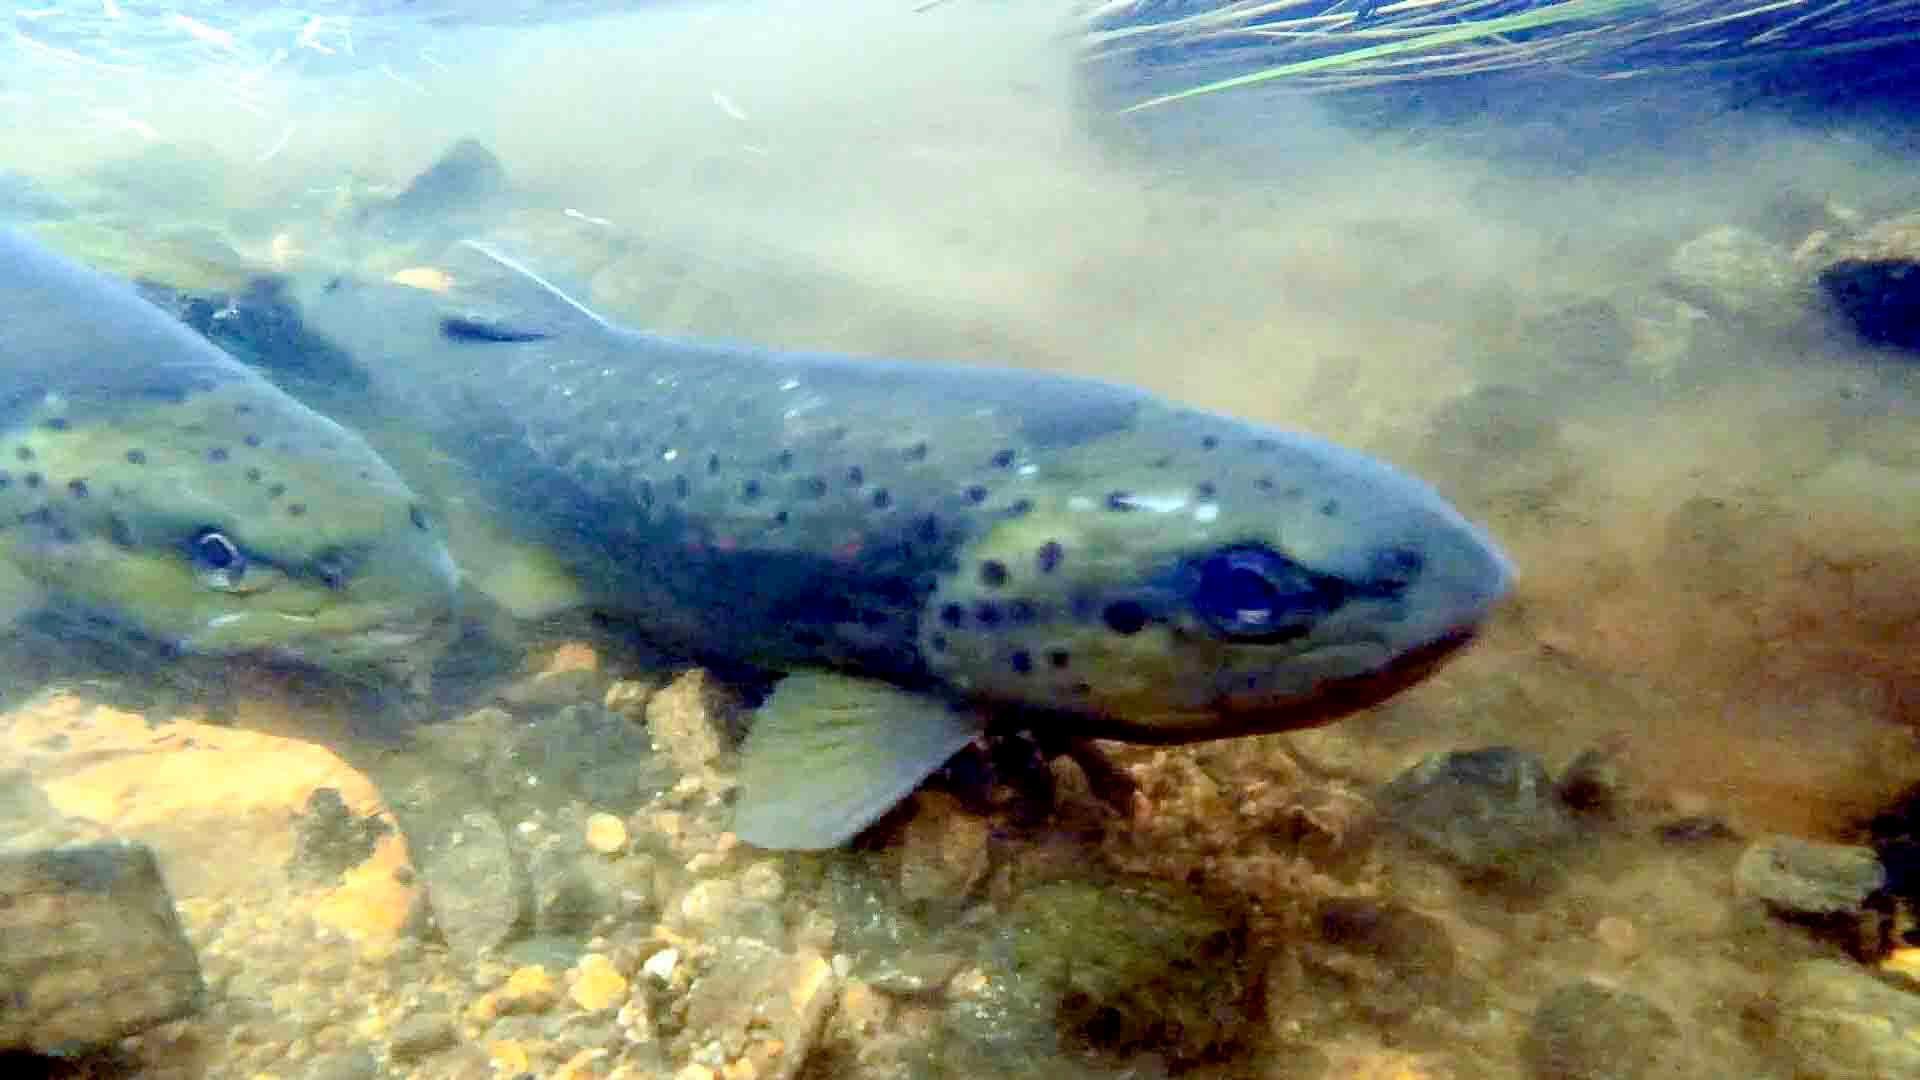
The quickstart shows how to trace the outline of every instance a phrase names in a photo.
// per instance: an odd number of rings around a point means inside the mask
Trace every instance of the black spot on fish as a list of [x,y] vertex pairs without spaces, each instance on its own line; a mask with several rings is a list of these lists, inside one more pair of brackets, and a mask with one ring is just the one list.
[[871,504],[876,509],[883,510],[888,508],[892,502],[892,497],[888,490],[883,487],[874,491],[871,496]]
[[685,430],[690,426],[691,422],[689,415],[684,412],[675,414],[672,422],[675,429],[680,430]]
[[964,494],[966,499],[971,503],[977,504],[984,503],[990,494],[984,486],[974,485],[965,489]]
[[273,483],[267,489],[267,496],[271,499],[277,498],[285,494],[287,490],[285,484]]
[[229,459],[229,451],[223,447],[213,447],[207,451],[206,456],[209,461],[217,463],[224,462]]
[[1015,452],[1010,449],[1004,449],[995,453],[991,459],[992,466],[999,468],[1007,468],[1012,466],[1016,458]]
[[1131,502],[1131,494],[1124,491],[1112,491],[1106,497],[1105,503],[1108,510],[1119,512],[1127,512],[1135,509]]
[[924,461],[929,455],[929,445],[924,441],[913,444],[906,449],[905,454],[906,458],[911,461]]
[[721,469],[721,462],[718,454],[710,454],[707,461],[707,472],[711,475],[717,475]]
[[120,548],[127,549],[135,546],[135,539],[132,529],[125,519],[116,514],[111,516],[108,521],[108,530],[110,541]]
[[296,517],[302,516],[306,513],[307,509],[306,505],[302,503],[292,503],[287,506],[287,512],[289,516]]
[[234,410],[236,414],[245,415],[252,413],[254,407],[250,404],[244,403],[235,404]]
[[418,530],[425,531],[429,528],[428,518],[423,508],[416,504],[409,507],[409,517],[411,522]]
[[1008,517],[1019,517],[1031,512],[1034,504],[1030,500],[1024,498],[1015,501],[1007,509],[1006,513]]
[[1018,674],[1028,674],[1033,670],[1033,664],[1031,654],[1023,650],[1016,650],[1008,658],[1013,671]]
[[677,474],[674,479],[675,496],[684,500],[690,495],[691,485],[689,478],[684,474]]
[[245,470],[243,475],[248,482],[257,483],[262,479],[262,471],[256,467],[250,467]]
[[32,488],[37,488],[41,486],[42,480],[41,474],[37,472],[29,472],[24,475],[23,480],[27,487]]
[[472,317],[450,316],[440,320],[440,334],[450,341],[480,343],[513,343],[543,340],[551,335],[541,331]]
[[863,485],[865,481],[864,471],[860,466],[856,465],[850,467],[847,471],[847,482],[849,486],[858,488]]
[[982,602],[975,607],[974,617],[982,626],[991,627],[998,626],[1002,619],[1002,613],[997,606],[989,602]]
[[1340,505],[1338,501],[1333,499],[1329,499],[1320,504],[1318,510],[1321,515],[1329,518],[1338,517],[1340,510]]
[[1048,651],[1047,658],[1051,667],[1058,670],[1067,668],[1070,664],[1070,653],[1064,649],[1053,649]]
[[1215,436],[1208,435],[1202,438],[1200,445],[1202,449],[1211,451],[1218,448],[1219,444],[1219,439]]
[[373,478],[370,470],[361,469],[357,471],[357,478],[364,482],[371,482]]
[[63,417],[53,417],[45,421],[45,427],[51,430],[62,431],[69,429],[69,421]]
[[1202,501],[1211,501],[1217,497],[1217,487],[1213,482],[1202,482],[1196,485],[1195,490],[1196,497]]
[[243,443],[250,448],[259,448],[262,444],[262,438],[257,434],[249,433],[243,437]]
[[783,471],[791,469],[795,460],[795,455],[793,451],[789,449],[783,450],[777,455],[775,463],[777,468]]
[[938,540],[941,534],[941,521],[936,515],[926,515],[916,525],[916,535],[921,542],[932,543]]
[[1149,464],[1151,468],[1158,469],[1164,469],[1170,467],[1174,460],[1169,456],[1163,456],[1152,460]]
[[1023,625],[1032,623],[1038,615],[1033,603],[1023,599],[1013,601],[1008,607],[1008,620],[1015,625]]
[[958,628],[964,623],[965,615],[964,609],[957,603],[947,603],[941,609],[939,615],[941,622],[950,628]]
[[10,473],[4,470],[0,470],[0,489],[8,488],[11,484],[12,478]]
[[1107,605],[1102,613],[1102,619],[1108,627],[1116,633],[1125,636],[1137,633],[1145,627],[1149,621],[1149,614],[1139,603],[1129,600],[1113,602]]
[[929,641],[931,648],[936,652],[945,652],[949,644],[947,637],[944,634],[936,633],[930,636]]
[[35,456],[34,451],[29,447],[21,446],[16,449],[15,454],[16,458],[22,462],[29,462],[34,460]]
[[71,496],[77,499],[87,498],[89,494],[89,486],[85,480],[76,478],[68,482],[67,487]]
[[816,498],[825,496],[830,487],[824,477],[812,476],[805,483],[805,490],[808,495]]
[[1256,482],[1258,487],[1264,491],[1272,491],[1277,485],[1271,476],[1262,476]]
[[148,459],[146,454],[142,449],[134,448],[126,451],[124,457],[128,464],[135,465],[144,465]]
[[1253,448],[1259,451],[1268,452],[1274,451],[1278,448],[1278,444],[1274,439],[1263,437],[1253,439],[1251,444]]
[[979,577],[982,584],[990,588],[998,588],[1006,584],[1008,577],[1007,567],[997,560],[986,560],[979,567]]
[[788,524],[790,520],[790,513],[784,509],[776,513],[773,518],[774,524],[778,526],[784,526]]
[[1064,557],[1064,547],[1056,541],[1048,541],[1040,546],[1036,553],[1036,565],[1041,573],[1050,573],[1057,569]]
[[762,488],[760,482],[754,479],[746,479],[741,486],[741,499],[751,502],[758,499],[762,493]]

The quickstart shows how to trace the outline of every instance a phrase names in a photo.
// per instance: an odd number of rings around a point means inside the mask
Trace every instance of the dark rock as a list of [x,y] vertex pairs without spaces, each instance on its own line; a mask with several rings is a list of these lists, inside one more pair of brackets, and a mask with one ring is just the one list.
[[1505,747],[1432,755],[1389,783],[1379,797],[1385,819],[1420,846],[1453,864],[1467,881],[1526,891],[1544,891],[1559,883],[1560,863],[1577,835],[1572,818],[1559,799],[1547,770],[1537,755]]
[[1720,818],[1709,815],[1687,815],[1662,822],[1655,827],[1654,834],[1661,842],[1676,846],[1685,846],[1734,841],[1740,838],[1738,833]]
[[289,870],[297,879],[307,881],[331,881],[370,858],[378,841],[392,830],[388,823],[376,813],[357,818],[348,808],[337,789],[322,786],[313,792],[302,814],[294,823],[295,849]]
[[1773,915],[1810,927],[1862,956],[1874,956],[1884,948],[1889,916],[1889,898],[1883,893],[1888,873],[1871,848],[1823,843],[1776,835],[1757,841],[1743,853],[1734,872],[1740,894],[1761,902]]
[[367,207],[361,223],[393,239],[413,239],[426,232],[443,233],[455,223],[500,207],[508,189],[506,172],[497,157],[477,140],[469,138],[458,141],[426,170],[415,177],[401,193],[387,202]]
[[1618,809],[1624,786],[1618,754],[1595,749],[1583,752],[1570,763],[1559,784],[1558,793],[1563,804],[1578,813],[1597,816],[1611,815]]
[[1151,1052],[1175,1067],[1229,1055],[1246,1041],[1252,1020],[1252,999],[1244,954],[1247,938],[1244,920],[1233,911],[1174,885],[1150,880],[1073,881],[1046,883],[1020,892],[997,925],[980,963],[986,984],[966,994],[951,993],[945,1028],[961,1056],[981,1055],[986,1062],[1018,1061],[1020,1054],[1075,1052],[1120,1059]]
[[1308,951],[1302,965],[1312,981],[1304,988],[1321,1002],[1338,1002],[1341,1015],[1359,1014],[1368,1024],[1390,1026],[1407,1023],[1425,1009],[1457,1010],[1472,1003],[1473,986],[1457,974],[1456,950],[1449,934],[1437,919],[1403,906],[1368,898],[1335,898],[1323,901],[1316,912],[1322,947]]
[[409,1016],[396,1025],[391,1036],[389,1051],[394,1063],[410,1065],[451,1046],[457,1041],[458,1033],[450,1017],[440,1012],[422,1012]]
[[1818,284],[1863,341],[1868,343],[1908,350],[1920,350],[1920,262],[1904,259],[1842,259],[1822,269],[1818,276]]
[[1779,1040],[1800,1066],[1796,1076],[1835,1080],[1884,1080],[1888,1078],[1920,1076],[1920,996],[1882,981],[1855,965],[1833,960],[1815,960],[1799,965],[1774,994]]
[[426,884],[434,922],[453,950],[469,955],[500,947],[524,928],[528,913],[528,892],[525,876],[515,857],[505,827],[491,814],[476,810],[465,813],[454,826],[431,836],[408,835],[415,846],[415,861]]
[[66,1056],[101,1047],[129,1034],[198,1011],[204,994],[199,966],[149,848],[141,844],[103,843],[0,854],[0,1003],[0,1052],[21,1050]]
[[1678,1024],[1659,1007],[1631,992],[1584,980],[1558,987],[1540,1004],[1522,1044],[1520,1054],[1536,1080],[1627,1080],[1682,1075],[1673,1068],[1678,1055]]

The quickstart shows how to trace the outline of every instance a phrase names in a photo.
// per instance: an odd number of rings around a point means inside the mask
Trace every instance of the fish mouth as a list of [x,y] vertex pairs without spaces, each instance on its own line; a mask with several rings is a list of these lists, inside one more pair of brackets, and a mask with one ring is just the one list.
[[1366,673],[1327,680],[1306,694],[1285,697],[1257,694],[1222,694],[1206,710],[1130,718],[1092,717],[1076,726],[1081,734],[1143,744],[1174,745],[1224,738],[1303,730],[1326,725],[1376,706],[1428,678],[1480,635],[1477,626],[1452,631],[1427,644],[1402,653],[1380,667]]

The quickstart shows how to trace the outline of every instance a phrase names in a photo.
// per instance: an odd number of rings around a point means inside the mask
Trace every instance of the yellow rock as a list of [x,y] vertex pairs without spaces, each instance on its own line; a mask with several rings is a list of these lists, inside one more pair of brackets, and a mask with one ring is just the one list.
[[1920,948],[1900,948],[1893,951],[1880,965],[1882,970],[1905,977],[1916,982],[1920,982]]
[[580,960],[570,995],[573,1002],[585,1011],[594,1012],[616,1007],[626,1000],[629,982],[615,970],[608,958],[600,954],[588,954]]
[[540,674],[557,674],[574,671],[598,671],[600,667],[599,657],[592,645],[581,642],[566,642],[557,647],[548,658]]
[[520,1042],[512,1040],[500,1040],[489,1043],[487,1051],[497,1073],[513,1076],[518,1076],[530,1072],[531,1060],[528,1051]]
[[555,979],[544,966],[535,964],[521,967],[513,972],[500,992],[500,1005],[504,1012],[539,1012],[549,1008],[557,1001],[558,993]]
[[[268,722],[235,727],[182,720],[151,727],[144,716],[89,702],[74,694],[52,694],[0,716],[0,758],[33,775],[57,812],[98,826],[111,835],[143,842],[156,849],[176,895],[215,897],[281,887],[295,848],[295,825],[316,790],[332,788],[353,816],[378,816],[388,827],[367,860],[345,873],[341,884],[295,895],[291,909],[361,940],[392,942],[404,927],[417,897],[405,842],[373,783],[321,745],[261,732]],[[246,837],[246,857],[235,858],[233,837]],[[297,726],[297,718],[281,718],[283,726]],[[290,912],[276,912],[276,923]]]
[[624,852],[628,839],[627,830],[622,820],[614,815],[602,812],[591,814],[587,820],[585,837],[588,848],[607,856]]
[[437,268],[421,266],[403,268],[391,275],[390,279],[393,283],[442,294],[451,292],[455,284],[453,277],[445,271]]

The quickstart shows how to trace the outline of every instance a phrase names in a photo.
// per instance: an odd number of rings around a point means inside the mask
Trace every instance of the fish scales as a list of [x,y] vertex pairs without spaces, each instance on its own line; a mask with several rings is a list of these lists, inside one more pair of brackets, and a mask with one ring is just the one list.
[[[1198,410],[1128,387],[1082,378],[994,367],[849,357],[664,337],[610,325],[549,287],[516,298],[503,316],[497,287],[449,299],[396,286],[336,279],[301,296],[307,322],[360,358],[393,408],[428,424],[441,448],[463,459],[513,518],[561,553],[602,606],[628,615],[645,635],[698,659],[792,670],[833,670],[951,699],[1047,715],[1069,732],[1171,742],[1284,729],[1322,722],[1397,690],[1466,638],[1508,587],[1511,569],[1496,545],[1427,485],[1377,460],[1316,438]],[[831,837],[791,835],[758,813],[747,838],[792,847]],[[952,729],[915,751],[927,758],[959,737]],[[871,820],[878,796],[845,813]]]

